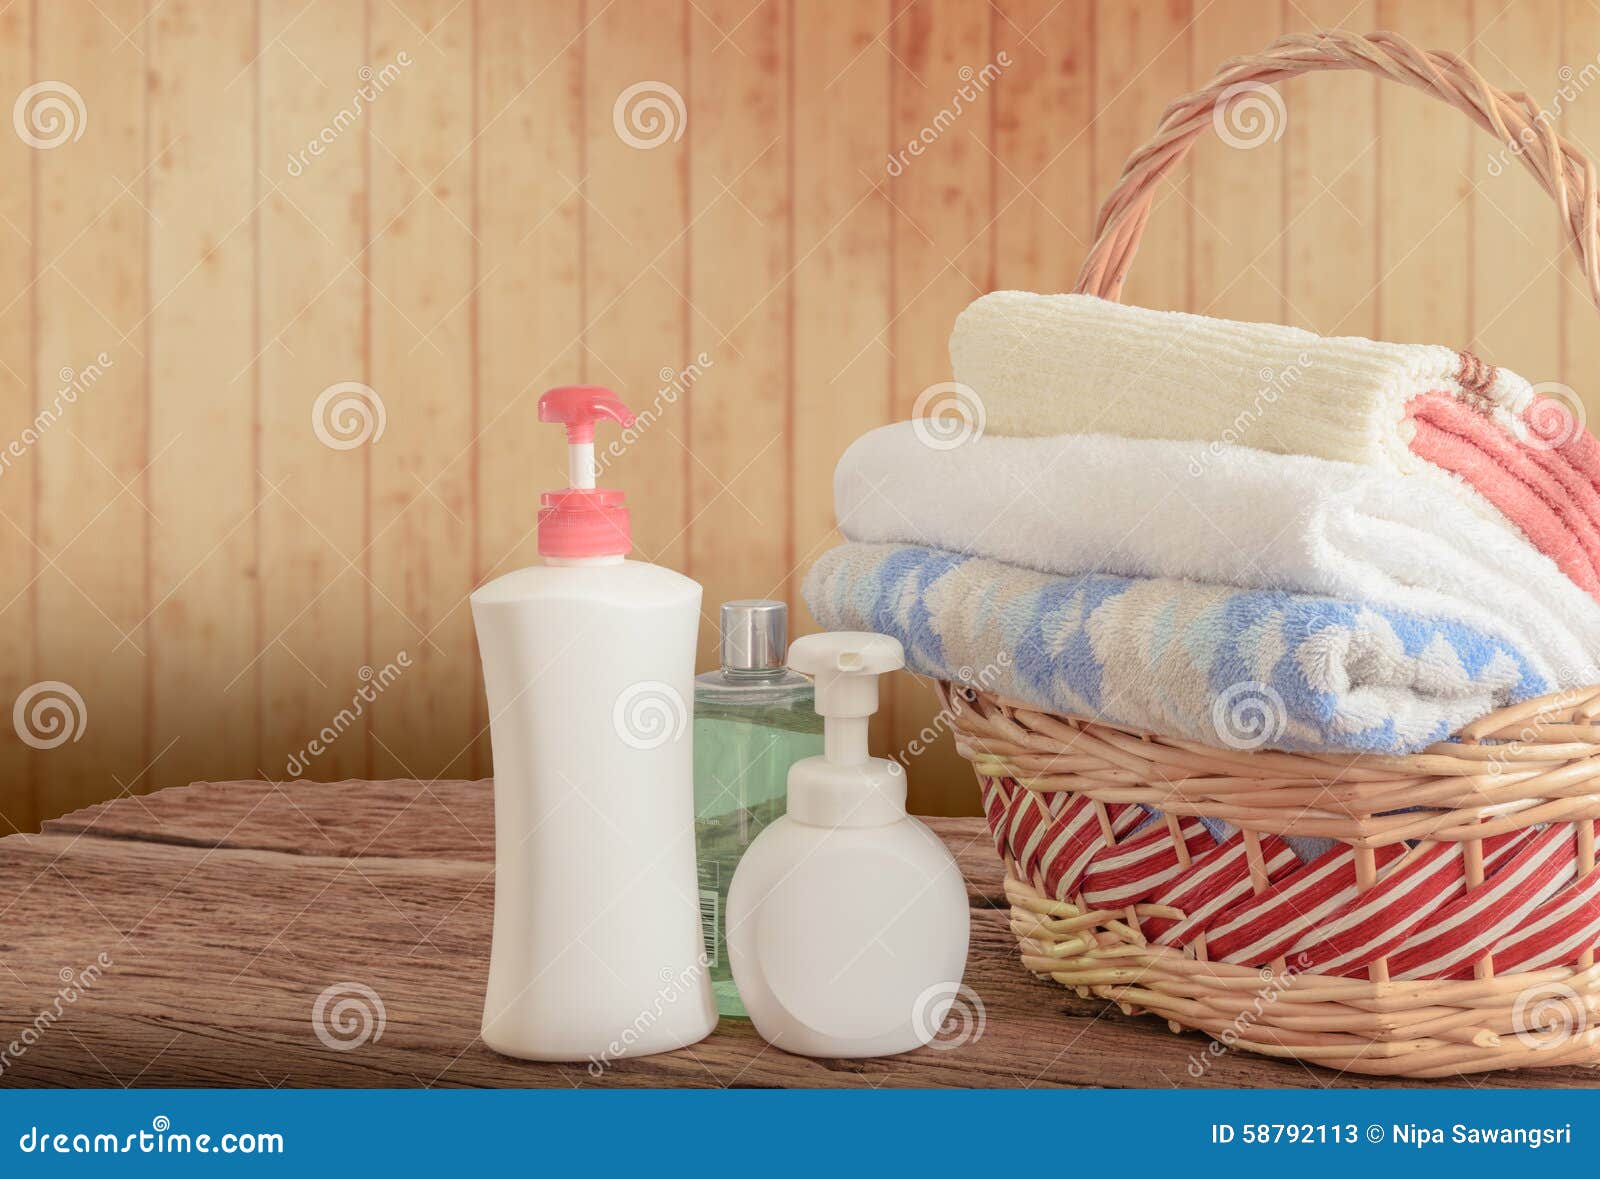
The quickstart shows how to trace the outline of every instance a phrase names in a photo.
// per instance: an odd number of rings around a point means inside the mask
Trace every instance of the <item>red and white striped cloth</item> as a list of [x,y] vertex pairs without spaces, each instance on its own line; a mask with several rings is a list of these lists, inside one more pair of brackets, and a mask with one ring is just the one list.
[[1006,815],[1007,811],[1006,797],[1008,792],[1017,789],[1017,785],[1011,778],[980,777],[980,793],[988,827],[995,844],[997,854],[1003,863],[1008,856]]
[[1582,954],[1600,947],[1600,868],[1559,892],[1531,913],[1524,924],[1494,947],[1493,958],[1497,972],[1537,970],[1574,964]]
[[[1090,860],[1109,845],[1095,803],[1087,797],[1064,791],[1042,796],[1021,788],[1014,792],[1006,817],[1007,842],[1018,868],[1047,895],[1064,902],[1072,900]],[[1104,803],[1113,836],[1118,839],[1130,833],[1147,813],[1135,804]]]
[[[1354,849],[1341,845],[1280,880],[1274,887],[1256,896],[1248,897],[1220,915],[1207,934],[1207,949],[1213,959],[1246,965],[1262,965],[1283,956],[1356,898],[1358,891]],[[1400,848],[1381,849],[1376,856],[1380,868],[1401,856]]]
[[[1216,849],[1195,861],[1193,865],[1150,898],[1152,903],[1174,907],[1186,913],[1184,920],[1153,919],[1145,923],[1144,932],[1157,944],[1183,946],[1206,929],[1219,913],[1251,893],[1252,887],[1246,840],[1242,834],[1236,834]],[[1267,835],[1260,838],[1260,850],[1269,883],[1278,880],[1299,862],[1290,846],[1277,836]]]
[[1473,966],[1495,944],[1519,928],[1534,911],[1574,877],[1574,846],[1572,828],[1561,824],[1548,827],[1524,841],[1483,884],[1441,908],[1427,924],[1401,944],[1389,957],[1390,976],[1397,979],[1471,977]]
[[1600,950],[1600,869],[1576,881],[1577,839],[1572,824],[1519,830],[1483,839],[1483,883],[1468,891],[1462,846],[1452,842],[1389,846],[1375,850],[1376,883],[1363,891],[1357,884],[1354,849],[1342,845],[1303,865],[1285,841],[1269,834],[1259,839],[1268,888],[1255,895],[1245,837],[1236,833],[1219,844],[1202,822],[1189,818],[1177,825],[1191,860],[1185,868],[1167,821],[1134,804],[1097,804],[1076,792],[1034,793],[1009,779],[982,779],[983,804],[998,847],[1038,889],[1057,900],[1110,910],[1144,902],[1177,908],[1183,919],[1145,918],[1141,929],[1157,944],[1185,947],[1204,933],[1209,958],[1252,966],[1292,957],[1298,970],[1356,978],[1383,957],[1395,979],[1467,978],[1484,955],[1492,952],[1496,972],[1528,971],[1574,964],[1587,951]]
[[[1094,909],[1119,908],[1142,901],[1182,872],[1185,862],[1180,859],[1176,842],[1166,821],[1158,817],[1145,831],[1122,843],[1106,847],[1094,857],[1083,877],[1082,891],[1085,902]],[[1178,824],[1190,863],[1216,848],[1218,843],[1198,819],[1188,818]]]
[[[1408,936],[1447,904],[1461,897],[1466,889],[1465,859],[1458,843],[1435,843],[1416,848],[1381,874],[1376,884],[1329,918],[1326,923],[1292,949],[1301,968],[1321,973],[1354,977],[1364,974],[1372,963],[1405,943]],[[1523,830],[1484,840],[1484,872],[1491,875],[1526,839],[1530,832]]]

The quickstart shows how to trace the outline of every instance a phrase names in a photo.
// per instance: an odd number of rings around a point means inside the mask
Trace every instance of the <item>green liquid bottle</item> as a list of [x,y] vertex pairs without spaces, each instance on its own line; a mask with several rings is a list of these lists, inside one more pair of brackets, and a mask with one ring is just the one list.
[[694,721],[694,768],[698,875],[703,934],[718,1011],[724,1015],[746,1017],[729,965],[725,921],[727,892],[740,857],[765,826],[785,814],[787,774],[792,763],[823,752],[822,718],[814,712],[812,681],[786,668],[787,608],[783,602],[744,599],[721,606],[721,668],[696,678]]

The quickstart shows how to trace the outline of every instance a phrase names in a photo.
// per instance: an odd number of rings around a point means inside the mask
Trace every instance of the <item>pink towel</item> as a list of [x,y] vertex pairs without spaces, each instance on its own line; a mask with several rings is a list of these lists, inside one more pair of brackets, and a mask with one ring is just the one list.
[[1476,489],[1591,596],[1600,599],[1600,442],[1573,420],[1567,408],[1549,398],[1536,399],[1521,415],[1533,442],[1518,441],[1477,407],[1449,393],[1437,392],[1416,397],[1407,404],[1407,415],[1416,427],[1409,449],[1422,459],[1451,472]]

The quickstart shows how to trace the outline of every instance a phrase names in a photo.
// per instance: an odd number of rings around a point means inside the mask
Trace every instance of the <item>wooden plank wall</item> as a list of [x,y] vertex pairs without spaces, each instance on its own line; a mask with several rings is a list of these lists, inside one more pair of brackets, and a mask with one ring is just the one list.
[[[607,476],[631,494],[639,551],[705,583],[702,666],[713,661],[716,603],[737,595],[797,598],[803,571],[834,539],[830,473],[840,451],[863,430],[908,414],[922,390],[949,377],[944,340],[959,308],[989,288],[1067,289],[1090,237],[1097,202],[1169,101],[1228,56],[1319,24],[1393,30],[1466,56],[1491,79],[1549,97],[1600,54],[1600,19],[1585,0],[994,0],[594,0],[508,5],[479,0],[16,0],[0,9],[0,76],[8,103],[38,84],[69,124],[0,140],[0,444],[20,443],[0,470],[0,705],[56,680],[82,698],[78,738],[48,749],[0,739],[0,830],[25,829],[77,805],[199,778],[481,775],[491,768],[467,596],[472,586],[532,559],[537,492],[563,479],[560,440],[533,420],[538,392],[573,379],[617,385],[652,422]],[[1321,330],[1473,344],[1497,362],[1583,389],[1600,358],[1588,304],[1544,197],[1454,112],[1347,74],[1286,83],[1283,121],[1254,149],[1204,139],[1159,199],[1127,297],[1152,305],[1293,322]],[[913,805],[930,813],[974,810],[967,771],[946,741],[911,765]],[[877,726],[878,741],[903,748],[930,717],[929,688],[901,677]],[[987,65],[998,70],[922,156],[896,158]],[[1567,132],[1600,146],[1600,99],[1580,93],[1561,113]]]

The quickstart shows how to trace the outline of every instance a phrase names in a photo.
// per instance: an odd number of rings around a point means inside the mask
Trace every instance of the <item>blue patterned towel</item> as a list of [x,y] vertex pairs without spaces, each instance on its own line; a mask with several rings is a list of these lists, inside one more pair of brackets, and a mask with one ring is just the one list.
[[872,629],[901,639],[910,668],[931,678],[968,683],[1051,711],[1102,719],[1131,728],[1233,748],[1401,754],[1425,748],[1493,709],[1554,690],[1515,646],[1456,620],[1312,595],[1100,574],[1061,576],[919,546],[851,543],[830,550],[813,567],[802,590],[812,613],[826,629]]

